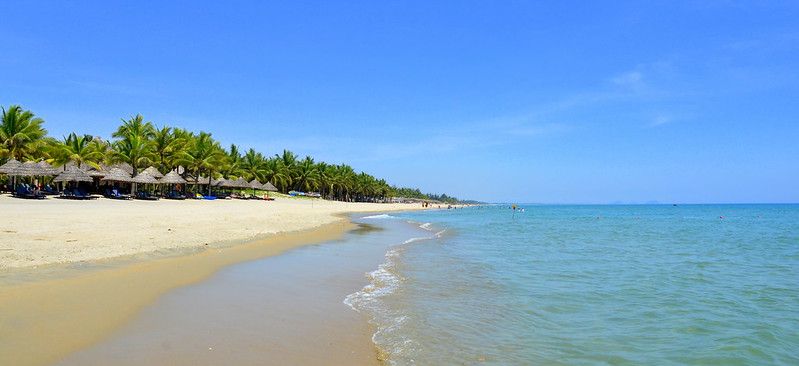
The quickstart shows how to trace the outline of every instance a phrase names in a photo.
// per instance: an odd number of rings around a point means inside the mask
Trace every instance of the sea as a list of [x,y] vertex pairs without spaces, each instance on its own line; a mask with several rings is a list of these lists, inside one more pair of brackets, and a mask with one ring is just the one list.
[[374,215],[356,218],[372,225],[405,225],[414,227],[407,238],[387,247],[384,262],[367,274],[368,285],[346,297],[343,302],[367,317],[374,327],[373,339],[388,365],[799,365],[799,205],[523,205],[514,209],[509,205],[486,205],[461,209]]

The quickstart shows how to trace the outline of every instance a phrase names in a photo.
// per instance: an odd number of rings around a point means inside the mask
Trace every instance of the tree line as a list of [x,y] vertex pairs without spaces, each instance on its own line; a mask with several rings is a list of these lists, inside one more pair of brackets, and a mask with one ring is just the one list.
[[87,134],[71,133],[61,139],[50,137],[44,127],[44,120],[17,105],[12,105],[7,109],[2,107],[2,123],[0,127],[0,165],[12,157],[20,161],[31,160],[43,160],[56,166],[71,162],[82,168],[100,168],[101,164],[127,163],[132,167],[134,175],[152,165],[163,173],[180,168],[183,178],[195,178],[201,177],[235,179],[241,177],[248,180],[256,179],[262,182],[270,182],[284,193],[294,190],[306,192],[318,192],[327,199],[346,201],[383,201],[393,197],[437,200],[448,203],[457,203],[458,199],[445,194],[439,195],[424,194],[418,189],[391,186],[384,180],[363,172],[357,172],[348,164],[331,164],[316,161],[310,155],[303,158],[288,150],[272,155],[266,155],[251,148],[243,152],[235,143],[225,148],[206,131],[195,132],[172,126],[157,126],[138,115],[122,120],[122,124],[114,131],[110,140]]

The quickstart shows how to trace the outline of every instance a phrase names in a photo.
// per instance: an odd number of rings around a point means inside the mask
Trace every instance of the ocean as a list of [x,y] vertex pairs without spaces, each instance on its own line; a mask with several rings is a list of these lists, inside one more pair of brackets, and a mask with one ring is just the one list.
[[799,365],[799,205],[614,205],[556,206],[526,205],[515,211],[505,204],[450,210],[368,216],[358,220],[379,226],[381,222],[400,222],[417,227],[414,236],[388,248],[384,263],[368,274],[370,285],[346,297],[344,302],[370,318],[376,329],[373,339],[389,365]]

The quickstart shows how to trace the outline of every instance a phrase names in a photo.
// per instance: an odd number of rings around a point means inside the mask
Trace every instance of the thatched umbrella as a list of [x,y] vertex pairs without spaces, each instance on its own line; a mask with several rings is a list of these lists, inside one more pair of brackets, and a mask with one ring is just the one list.
[[244,178],[240,177],[235,181],[233,182],[237,188],[249,188],[250,186],[249,182],[247,182]]
[[32,161],[27,162],[23,163],[14,168],[10,169],[8,175],[19,176],[23,176],[30,177],[42,175],[49,175],[49,172],[43,170],[37,163]]
[[114,169],[115,168],[119,169],[125,172],[129,175],[133,175],[133,168],[130,164],[126,163],[119,163],[113,165],[107,169],[104,169],[109,171]]
[[249,189],[250,187],[253,191],[253,196],[255,195],[255,191],[256,189],[260,189],[262,186],[262,184],[256,179],[254,179],[248,183]]
[[109,181],[124,182],[129,183],[133,181],[130,174],[120,168],[113,168],[100,180],[105,181]]
[[86,172],[89,176],[93,177],[97,177],[101,178],[108,174],[106,171],[99,170],[92,167],[93,168],[89,168]]
[[174,171],[171,171],[168,173],[159,180],[160,183],[167,184],[185,184],[188,182],[187,181]]
[[132,182],[138,184],[159,184],[159,182],[155,177],[151,175],[145,170],[140,173],[131,179]]
[[94,180],[86,172],[75,166],[71,166],[54,178],[53,182],[91,182]]
[[159,182],[156,178],[145,171],[143,171],[136,176],[131,179],[131,182],[143,184],[159,184]]
[[10,173],[21,165],[20,162],[13,158],[4,164],[0,166],[0,173],[8,175],[11,179],[10,183],[12,187],[12,192],[15,188],[14,175]]
[[275,192],[279,190],[270,182],[267,182],[263,184],[261,188],[262,190],[267,191],[267,198],[269,198],[269,193],[270,191]]
[[153,166],[151,166],[146,169],[142,172],[148,174],[155,178],[157,178],[159,179],[163,177],[163,174]]
[[237,186],[236,185],[235,181],[226,179],[223,179],[219,181],[218,186],[228,188],[234,188]]
[[21,164],[20,162],[13,158],[12,158],[4,164],[0,166],[0,173],[9,174],[10,176],[10,172],[20,166]]
[[54,176],[59,174],[59,170],[55,168],[51,165],[45,161],[40,161],[37,165],[40,170],[40,172],[45,173],[40,175],[43,175]]

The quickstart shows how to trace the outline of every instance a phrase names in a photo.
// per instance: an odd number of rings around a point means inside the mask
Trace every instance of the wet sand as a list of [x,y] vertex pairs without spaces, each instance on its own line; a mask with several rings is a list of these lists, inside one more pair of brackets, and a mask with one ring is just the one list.
[[368,283],[364,275],[383,261],[387,246],[403,242],[411,234],[408,227],[385,230],[372,226],[361,226],[337,240],[295,249],[280,255],[237,264],[223,269],[207,280],[171,291],[143,310],[139,316],[99,344],[71,355],[57,365],[64,366],[87,365],[289,365],[379,365],[377,352],[371,341],[373,331],[362,315],[343,303],[343,299]]
[[143,308],[171,290],[204,280],[222,268],[236,263],[275,255],[300,246],[327,241],[341,237],[354,226],[344,219],[313,230],[275,235],[254,242],[219,248],[211,248],[191,255],[167,257],[117,265],[113,263],[87,270],[65,268],[50,279],[31,281],[0,281],[0,365],[50,365],[76,351],[90,346],[104,339],[136,316]]

